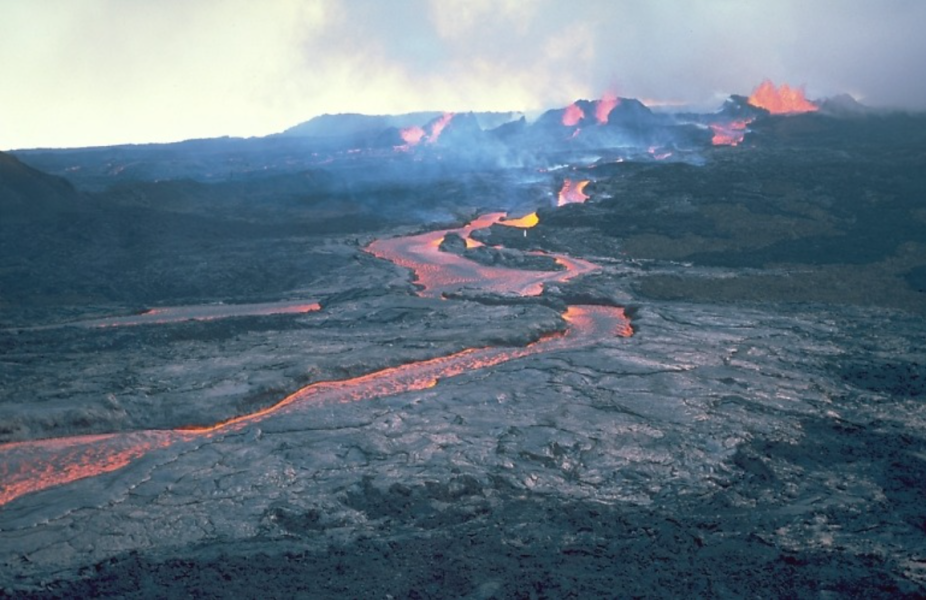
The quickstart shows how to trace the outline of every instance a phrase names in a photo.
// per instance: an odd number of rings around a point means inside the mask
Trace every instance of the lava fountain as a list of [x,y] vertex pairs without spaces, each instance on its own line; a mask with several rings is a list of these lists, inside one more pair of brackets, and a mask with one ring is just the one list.
[[754,90],[748,99],[748,103],[753,106],[767,110],[773,114],[801,113],[817,111],[819,107],[807,99],[800,88],[792,88],[784,84],[777,88],[771,80],[765,80]]
[[437,142],[442,132],[454,117],[454,113],[447,112],[431,123],[427,143],[432,144]]
[[612,94],[606,94],[595,104],[595,117],[597,122],[602,125],[608,124],[610,114],[620,103],[620,99]]
[[584,111],[576,103],[572,103],[564,109],[561,121],[563,126],[570,127],[576,126],[585,116]]

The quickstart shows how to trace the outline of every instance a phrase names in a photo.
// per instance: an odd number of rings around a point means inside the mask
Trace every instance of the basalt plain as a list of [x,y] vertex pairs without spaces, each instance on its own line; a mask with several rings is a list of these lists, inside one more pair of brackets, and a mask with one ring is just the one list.
[[[449,171],[358,195],[342,184],[354,169],[244,183],[147,182],[87,191],[4,156],[5,199],[16,185],[48,200],[38,213],[22,204],[3,221],[0,440],[8,442],[205,425],[259,410],[313,382],[347,379],[476,347],[521,347],[568,327],[560,315],[568,304],[625,306],[634,332],[586,347],[533,355],[437,381],[431,388],[346,403],[308,404],[241,429],[156,450],[117,470],[22,496],[0,507],[0,590],[13,597],[150,596],[470,597],[717,596],[921,597],[926,591],[926,235],[926,123],[906,115],[839,121],[809,115],[768,120],[737,147],[705,148],[694,161],[575,161],[563,172],[492,168]],[[506,249],[481,258],[535,269],[527,251],[557,252],[594,262],[598,270],[524,298],[467,288],[441,298],[420,297],[411,272],[365,251],[373,240],[459,226],[479,213],[496,210],[537,210],[539,223],[527,230],[495,225],[472,234],[485,244]],[[165,306],[284,301],[319,302],[317,311],[116,327],[83,327],[80,323]],[[555,193],[565,177],[589,180],[586,202],[555,208]]]

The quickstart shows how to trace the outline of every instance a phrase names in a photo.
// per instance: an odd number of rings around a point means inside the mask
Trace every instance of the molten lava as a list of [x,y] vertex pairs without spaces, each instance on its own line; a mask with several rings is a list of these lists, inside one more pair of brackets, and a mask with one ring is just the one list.
[[620,99],[612,94],[606,94],[596,103],[595,110],[595,117],[598,123],[603,125],[608,123],[609,116],[613,109],[620,104]]
[[516,219],[506,219],[499,221],[499,224],[512,227],[523,228],[531,228],[535,226],[539,223],[539,218],[536,212],[535,212]]
[[369,253],[412,271],[415,283],[420,287],[419,296],[439,298],[469,288],[506,295],[536,296],[542,293],[544,283],[555,282],[560,283],[597,269],[593,263],[556,254],[550,255],[565,269],[558,271],[529,271],[506,267],[481,265],[461,256],[439,251],[437,241],[452,232],[469,241],[472,231],[500,223],[505,213],[489,213],[460,228],[437,231],[406,237],[375,240],[365,249]]
[[568,106],[564,111],[561,122],[564,126],[571,127],[577,125],[585,116],[584,111],[577,104],[573,103]]
[[287,415],[323,404],[353,402],[432,388],[441,380],[545,352],[574,349],[599,344],[613,337],[627,337],[633,333],[629,320],[621,307],[571,306],[562,317],[570,324],[565,334],[549,334],[524,347],[483,347],[385,369],[347,380],[321,382],[309,385],[286,397],[273,406],[209,426],[162,431],[157,430],[0,444],[0,506],[27,494],[117,470],[153,451],[214,435],[242,429],[272,416]]
[[590,183],[589,180],[578,180],[564,179],[563,185],[558,194],[557,206],[560,207],[567,204],[578,203],[583,203],[590,197],[584,193],[585,187]]
[[425,132],[423,128],[416,126],[411,126],[400,130],[400,135],[407,146],[414,146],[420,143],[425,134]]
[[448,113],[445,113],[431,124],[430,131],[427,142],[431,144],[436,143],[445,127],[450,123],[454,116],[454,113]]
[[774,83],[769,80],[765,80],[755,89],[748,99],[748,103],[754,106],[768,110],[772,114],[802,113],[816,111],[820,108],[806,98],[802,89],[792,88],[785,84],[776,89]]
[[[443,379],[545,352],[574,349],[602,343],[614,337],[628,337],[634,332],[622,308],[601,306],[570,306],[563,316],[568,326],[564,333],[550,333],[523,347],[481,347],[385,369],[350,379],[314,383],[302,388],[269,407],[210,425],[163,431],[153,430],[0,444],[0,506],[26,494],[117,470],[151,452],[177,446],[182,450],[194,451],[201,438],[238,430],[268,418],[311,409],[319,404],[352,402],[432,388]],[[414,271],[423,296],[439,296],[445,292],[469,287],[488,292],[533,295],[541,293],[544,283],[564,281],[599,268],[590,262],[562,255],[551,255],[564,270],[545,272],[479,265],[463,257],[438,251],[439,241],[452,231],[469,242],[472,231],[502,222],[504,213],[490,213],[459,228],[372,242],[366,251]],[[537,214],[504,221],[507,226],[532,227],[537,223]],[[587,181],[573,183],[566,180],[567,197],[580,196]],[[293,305],[292,310],[315,309],[315,304]],[[151,313],[163,317],[164,309]]]
[[744,119],[725,123],[715,123],[710,125],[713,132],[712,145],[724,145],[735,146],[742,142],[746,133],[746,129],[751,120]]

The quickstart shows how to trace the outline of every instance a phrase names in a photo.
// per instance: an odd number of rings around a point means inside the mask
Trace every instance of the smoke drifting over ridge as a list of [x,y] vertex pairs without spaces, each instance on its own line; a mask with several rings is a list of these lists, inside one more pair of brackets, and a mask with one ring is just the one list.
[[918,29],[926,19],[926,3],[900,0],[887,4],[865,0],[757,3],[705,0],[684,3],[582,0],[566,3],[549,0],[406,0],[397,2],[312,0],[263,2],[224,1],[140,3],[111,0],[84,0],[77,2],[4,3],[0,11],[0,51],[15,60],[3,61],[0,77],[17,83],[0,91],[0,148],[83,145],[172,140],[223,135],[261,135],[281,130],[320,113],[399,113],[420,110],[538,110],[608,93],[654,102],[689,103],[702,108],[717,106],[730,93],[747,93],[764,78],[803,85],[811,99],[847,91],[869,105],[926,109],[926,81],[914,75],[926,69],[926,40]]

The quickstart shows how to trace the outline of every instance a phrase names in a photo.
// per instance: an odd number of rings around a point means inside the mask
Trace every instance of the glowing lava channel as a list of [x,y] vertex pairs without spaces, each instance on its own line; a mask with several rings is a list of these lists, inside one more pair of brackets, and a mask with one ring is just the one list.
[[558,194],[557,203],[558,207],[574,203],[583,203],[590,197],[584,193],[585,187],[590,183],[589,180],[578,180],[564,179],[562,187]]
[[[480,265],[460,255],[439,251],[440,240],[449,233],[455,233],[468,241],[471,231],[500,223],[505,213],[488,213],[460,228],[436,231],[412,236],[377,240],[366,248],[367,252],[411,270],[414,275],[414,282],[421,287],[419,294],[423,297],[443,297],[448,293],[471,289],[504,295],[536,296],[541,294],[545,283],[561,283],[599,268],[593,263],[556,254],[549,254],[565,268],[560,271],[528,271],[514,268]],[[544,254],[537,251],[530,254]],[[505,221],[509,226],[513,221]]]
[[[0,506],[33,492],[118,470],[152,451],[237,430],[275,415],[285,414],[321,404],[354,402],[434,387],[440,380],[544,352],[584,347],[617,337],[628,337],[634,332],[622,308],[599,306],[572,306],[562,315],[568,325],[566,332],[550,334],[524,347],[485,347],[465,350],[448,355],[389,368],[346,380],[321,382],[306,386],[269,407],[208,426],[81,436],[0,444]],[[501,222],[505,213],[491,213],[459,228],[373,242],[366,251],[413,270],[422,288],[420,294],[433,296],[466,286],[492,292],[532,295],[541,293],[544,282],[565,280],[598,268],[592,263],[563,255],[552,255],[565,270],[549,272],[531,272],[499,267],[484,267],[457,255],[438,251],[439,240],[452,231],[467,239],[472,231]],[[536,214],[504,222],[510,226],[532,228]]]
[[745,136],[747,126],[751,122],[751,118],[750,119],[737,120],[725,123],[715,123],[710,125],[713,132],[712,144],[716,146],[723,145],[735,146],[742,142]]
[[599,306],[571,306],[563,316],[570,326],[564,334],[552,334],[522,348],[488,347],[465,350],[449,355],[389,368],[347,380],[321,382],[304,387],[270,407],[209,426],[169,430],[156,430],[8,443],[0,446],[0,506],[26,494],[117,470],[155,450],[176,444],[241,429],[274,415],[289,414],[301,408],[326,404],[354,402],[432,388],[442,379],[498,365],[513,360],[553,350],[572,349],[595,344],[614,337],[628,337],[633,334],[630,323],[622,308]]

